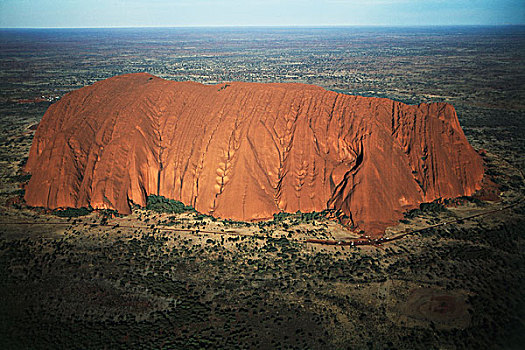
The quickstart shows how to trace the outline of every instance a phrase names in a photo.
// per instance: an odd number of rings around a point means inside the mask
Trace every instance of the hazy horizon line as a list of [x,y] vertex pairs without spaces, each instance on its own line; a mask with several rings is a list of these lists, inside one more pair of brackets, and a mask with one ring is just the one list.
[[523,24],[416,24],[404,25],[400,24],[396,25],[376,24],[334,24],[302,25],[219,25],[190,25],[168,26],[93,26],[71,27],[0,27],[0,29],[137,29],[176,28],[341,28],[345,27],[352,28],[368,28],[372,27],[381,28],[420,28],[443,27],[524,27],[525,23]]

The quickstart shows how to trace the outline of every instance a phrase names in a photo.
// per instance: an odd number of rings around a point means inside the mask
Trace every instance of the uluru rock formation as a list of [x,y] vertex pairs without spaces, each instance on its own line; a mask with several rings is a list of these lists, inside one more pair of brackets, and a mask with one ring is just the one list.
[[339,210],[347,216],[348,223],[375,235],[400,219],[404,211],[433,200],[468,195],[479,189],[483,175],[482,159],[466,141],[453,106],[445,103],[409,105],[387,99],[346,95],[303,84],[268,84],[236,82],[219,85],[205,85],[193,82],[174,82],[142,73],[117,76],[69,93],[48,109],[37,129],[25,169],[33,175],[26,189],[25,201],[30,205],[50,208],[91,206],[95,208],[108,208],[129,214],[131,202],[144,207],[147,195],[158,194],[194,206],[198,211],[219,217],[240,220],[267,219],[277,212],[320,211],[327,208]]

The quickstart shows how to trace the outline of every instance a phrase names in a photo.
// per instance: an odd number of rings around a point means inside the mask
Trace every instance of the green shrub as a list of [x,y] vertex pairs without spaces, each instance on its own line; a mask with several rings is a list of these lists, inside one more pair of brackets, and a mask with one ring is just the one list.
[[75,217],[84,216],[89,214],[94,210],[91,208],[82,207],[80,208],[75,208],[57,209],[53,210],[53,214],[60,217]]
[[10,178],[12,179],[9,179],[13,182],[18,183],[24,183],[29,181],[31,177],[31,174],[23,174],[21,175],[16,175]]
[[437,200],[434,201],[429,203],[421,203],[419,209],[413,209],[405,213],[404,212],[405,219],[411,219],[419,215],[426,214],[436,214],[449,212],[449,210],[441,203]]
[[174,213],[195,212],[194,208],[190,206],[187,206],[181,202],[166,198],[162,196],[151,195],[147,197],[146,204],[146,209],[154,211],[161,213]]

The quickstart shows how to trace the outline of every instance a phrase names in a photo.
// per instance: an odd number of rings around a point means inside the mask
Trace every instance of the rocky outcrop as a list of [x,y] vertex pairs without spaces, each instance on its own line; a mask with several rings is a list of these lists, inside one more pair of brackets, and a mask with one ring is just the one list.
[[204,85],[193,82],[172,82],[146,74],[129,74],[111,78],[69,93],[47,110],[36,132],[26,168],[32,175],[24,198],[29,205],[53,208],[88,206],[115,209],[122,213],[130,213],[130,203],[145,205],[146,195],[155,194],[178,200],[204,213],[237,220],[268,219],[276,212],[307,212],[335,208],[347,215],[347,222],[376,235],[403,216],[403,212],[424,202],[471,194],[479,188],[483,175],[482,160],[465,139],[453,106],[443,103],[408,105],[387,99],[359,97],[327,91],[319,87],[300,84],[265,84],[237,82],[219,85]]

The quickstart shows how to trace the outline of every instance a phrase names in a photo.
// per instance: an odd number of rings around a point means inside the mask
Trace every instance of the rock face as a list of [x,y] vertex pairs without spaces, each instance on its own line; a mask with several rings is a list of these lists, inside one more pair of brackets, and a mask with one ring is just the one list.
[[318,211],[328,208],[341,210],[348,217],[347,222],[374,235],[402,217],[403,211],[436,199],[469,195],[479,188],[483,175],[482,159],[466,141],[453,107],[444,103],[409,105],[387,99],[358,97],[327,91],[319,87],[300,84],[283,84],[235,83],[209,86],[193,82],[171,82],[143,73],[117,76],[71,92],[49,108],[37,129],[26,168],[33,175],[26,189],[25,201],[30,205],[53,208],[88,206],[113,209],[129,214],[131,202],[144,206],[147,194],[157,194],[194,206],[198,211],[219,217],[240,220],[267,219],[277,212]]

